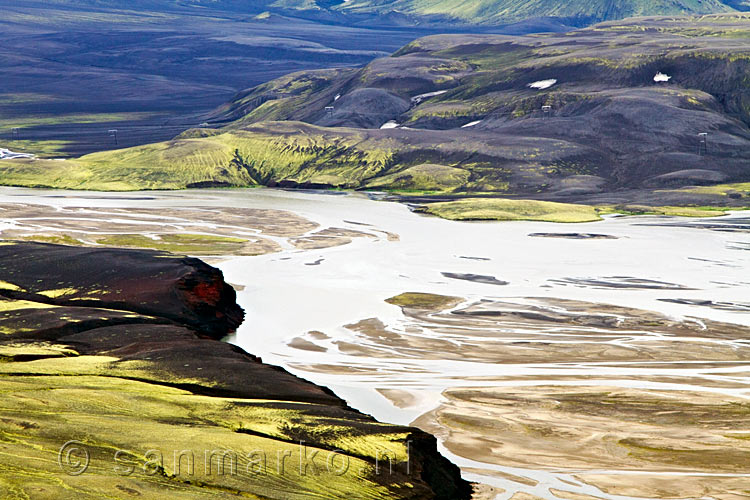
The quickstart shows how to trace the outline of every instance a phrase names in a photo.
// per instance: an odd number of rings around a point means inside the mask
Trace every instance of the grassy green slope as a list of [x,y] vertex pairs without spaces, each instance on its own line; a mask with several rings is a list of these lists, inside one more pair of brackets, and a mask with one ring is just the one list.
[[517,22],[530,18],[555,17],[595,21],[620,19],[635,16],[701,14],[727,12],[735,10],[720,0],[576,0],[562,2],[558,0],[401,0],[392,1],[372,0],[353,0],[341,8],[348,11],[380,12],[394,10],[417,15],[441,15],[467,22],[475,22],[491,24]]
[[591,222],[601,220],[596,209],[589,206],[528,200],[482,199],[473,199],[469,198],[455,201],[442,202],[430,204],[424,211],[427,213],[451,220],[522,220],[571,223],[576,222]]
[[347,134],[327,135],[325,129],[299,123],[266,123],[261,127],[215,133],[186,134],[176,140],[120,150],[95,153],[71,160],[14,160],[0,161],[0,178],[4,184],[10,185],[119,191],[146,189],[179,189],[207,183],[230,186],[251,186],[268,184],[271,180],[287,180],[336,186],[356,186],[363,179],[377,173],[388,161],[387,141],[368,141],[354,131]]

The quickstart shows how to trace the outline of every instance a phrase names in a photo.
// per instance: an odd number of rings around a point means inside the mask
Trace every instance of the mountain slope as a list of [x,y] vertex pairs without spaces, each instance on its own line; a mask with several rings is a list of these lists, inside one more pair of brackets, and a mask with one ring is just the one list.
[[[383,172],[354,185],[360,187],[435,189],[413,179],[410,168],[426,163],[461,169],[470,177],[453,176],[452,189],[458,192],[501,192],[533,195],[722,182],[749,180],[750,114],[750,15],[728,15],[697,18],[658,18],[606,23],[564,35],[533,35],[521,37],[451,35],[426,37],[411,43],[389,58],[377,59],[364,68],[294,74],[247,91],[221,110],[216,119],[230,129],[257,130],[263,120],[305,121],[323,127],[394,128],[357,132],[387,144],[378,147],[391,155]],[[391,104],[361,108],[351,97],[363,101],[380,93],[409,104],[407,112]],[[321,171],[311,168],[296,172],[291,179]],[[535,82],[555,83],[545,89],[529,88]],[[338,137],[351,137],[349,129],[335,128]],[[706,151],[702,150],[700,133],[708,133]],[[666,82],[654,81],[663,72]],[[280,124],[263,128],[276,130]],[[276,132],[277,140],[287,136]]]
[[118,129],[117,144],[122,147],[169,139],[204,120],[203,115],[230,99],[238,90],[277,78],[294,70],[362,65],[434,30],[415,28],[332,27],[327,23],[275,15],[266,17],[208,7],[178,9],[178,3],[167,0],[136,0],[132,2],[52,0],[48,2],[0,0],[0,31],[3,43],[0,47],[0,147],[55,157],[75,156],[118,147],[107,130]]
[[[127,7],[134,11],[146,10],[167,12],[208,9],[257,15],[264,12],[288,13],[346,24],[359,23],[365,20],[381,23],[410,24],[422,24],[426,22],[500,25],[525,21],[531,19],[555,18],[581,25],[607,20],[615,20],[635,16],[703,14],[729,12],[737,10],[750,10],[750,5],[744,0],[571,0],[563,2],[559,0],[256,0],[136,0]],[[77,8],[122,9],[121,3],[114,0],[50,0],[49,4]]]
[[697,17],[636,19],[606,23],[571,33],[521,36],[477,35],[439,35],[415,40],[390,57],[377,59],[365,67],[299,72],[250,89],[216,112],[209,128],[193,129],[165,143],[90,155],[64,162],[29,160],[1,161],[0,172],[4,183],[94,189],[176,188],[206,185],[332,187],[425,192],[442,197],[511,196],[571,202],[602,203],[616,201],[674,204],[695,203],[746,203],[744,193],[718,188],[707,198],[688,186],[750,182],[750,15],[735,14]]
[[437,15],[464,22],[490,24],[498,24],[521,21],[527,19],[549,17],[566,19],[580,25],[599,21],[620,19],[636,16],[700,14],[727,12],[743,7],[737,1],[733,7],[720,0],[578,0],[562,2],[557,0],[351,0],[338,8],[347,12],[387,12],[393,10],[414,15]]

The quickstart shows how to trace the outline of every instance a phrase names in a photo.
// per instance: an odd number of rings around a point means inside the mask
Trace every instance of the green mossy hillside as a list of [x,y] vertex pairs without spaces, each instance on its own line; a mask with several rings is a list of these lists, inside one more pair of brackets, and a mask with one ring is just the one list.
[[249,130],[236,130],[202,136],[196,134],[166,142],[120,150],[93,153],[76,159],[62,161],[48,160],[22,160],[0,161],[0,174],[5,184],[12,185],[115,191],[154,189],[175,189],[204,186],[243,186],[266,185],[274,180],[335,186],[356,186],[361,180],[382,170],[389,160],[388,141],[370,141],[354,132],[341,137],[327,135],[325,130],[303,124],[271,124],[264,127],[255,127]]
[[[79,248],[36,243],[4,243],[0,248],[0,388],[0,498],[151,499],[253,498],[266,500],[349,499],[468,500],[472,491],[455,466],[438,454],[435,438],[414,428],[381,423],[353,409],[327,389],[298,378],[227,343],[210,339],[223,336],[239,324],[233,290],[224,283],[220,273],[197,260],[146,251]],[[152,315],[131,312],[148,302]],[[75,305],[77,297],[100,305]],[[194,321],[196,315],[220,322]],[[98,283],[98,291],[90,289],[89,279]]]

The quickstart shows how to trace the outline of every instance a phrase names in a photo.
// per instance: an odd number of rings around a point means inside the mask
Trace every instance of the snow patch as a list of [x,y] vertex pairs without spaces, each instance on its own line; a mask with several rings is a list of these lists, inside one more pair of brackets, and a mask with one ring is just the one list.
[[34,158],[34,154],[23,153],[19,153],[8,150],[9,149],[0,148],[0,159],[7,159],[30,158]]
[[461,127],[461,128],[465,128],[472,127],[480,123],[481,123],[482,120],[476,120],[478,121],[473,121],[466,124]]
[[380,129],[393,129],[398,128],[399,124],[394,120],[390,120],[381,126]]
[[668,82],[672,77],[661,72],[657,72],[653,79],[656,82]]
[[528,85],[529,88],[543,90],[551,87],[557,83],[557,79],[549,79],[547,80],[543,80],[530,83]]
[[426,93],[411,97],[411,103],[414,105],[420,104],[424,100],[428,98],[443,94],[447,92],[447,90],[442,90]]

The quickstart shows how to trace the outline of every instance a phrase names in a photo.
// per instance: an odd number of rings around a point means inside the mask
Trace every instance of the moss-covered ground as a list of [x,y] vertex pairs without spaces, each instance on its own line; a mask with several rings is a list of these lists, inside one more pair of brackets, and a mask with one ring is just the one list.
[[582,0],[577,0],[563,3],[552,0],[474,0],[468,1],[446,0],[437,1],[415,0],[398,0],[394,2],[384,3],[371,0],[354,0],[341,5],[341,9],[358,13],[399,11],[413,15],[441,16],[470,23],[501,24],[523,21],[532,18],[556,17],[572,20],[603,20],[634,16],[701,14],[734,11],[730,3],[717,0],[704,1],[696,0],[681,0],[673,2],[640,0],[628,0],[613,4]]
[[559,203],[530,200],[520,200],[476,198],[428,204],[423,210],[427,213],[451,220],[489,220],[516,221],[520,220],[554,222],[591,222],[601,220],[597,209],[591,206]]
[[97,243],[102,245],[120,247],[147,248],[175,253],[195,255],[242,254],[242,249],[247,240],[238,238],[197,234],[166,234],[153,238],[137,234],[121,234],[101,237],[96,239]]
[[[375,477],[374,455],[391,456],[402,466],[407,460],[406,434],[397,434],[384,425],[381,432],[353,433],[346,419],[333,419],[326,415],[315,415],[319,409],[314,405],[196,395],[169,385],[204,383],[190,378],[176,378],[168,384],[153,378],[154,363],[144,362],[130,369],[114,356],[76,356],[67,351],[65,357],[50,357],[34,361],[0,363],[0,391],[4,395],[0,423],[0,490],[5,498],[126,498],[133,496],[162,499],[167,491],[170,498],[220,498],[238,495],[242,497],[290,499],[325,498],[395,498],[391,487]],[[62,445],[74,439],[90,454],[88,469],[79,476],[69,475],[80,455],[62,456],[62,466],[57,463]],[[50,356],[35,344],[4,348],[4,356]],[[389,478],[395,490],[403,488],[408,495],[407,477],[402,473]],[[303,473],[299,458],[313,454],[318,458]],[[300,446],[294,429],[315,431],[304,435],[309,444]],[[327,461],[333,455],[337,463],[328,472]],[[346,473],[337,474],[348,463]],[[343,450],[337,456],[331,450]]]
[[602,214],[609,213],[627,215],[656,215],[686,217],[713,217],[727,215],[728,211],[733,210],[743,210],[747,207],[737,207],[701,206],[659,206],[633,205],[625,204],[627,205],[605,206],[597,207]]
[[113,191],[156,189],[179,189],[204,185],[233,186],[249,186],[270,184],[271,180],[325,185],[355,187],[363,179],[373,175],[384,168],[389,158],[389,151],[376,141],[360,145],[364,138],[355,133],[340,137],[328,137],[324,130],[306,126],[294,127],[300,134],[276,135],[273,129],[256,128],[250,131],[229,131],[202,137],[181,138],[171,141],[126,149],[94,153],[75,159],[61,161],[40,159],[0,161],[0,175],[4,184],[8,185]]
[[474,199],[458,199],[451,201],[426,203],[418,211],[450,220],[479,221],[483,220],[504,221],[532,221],[566,223],[596,222],[606,215],[624,215],[628,216],[651,215],[678,217],[714,217],[726,215],[731,211],[744,210],[750,207],[694,206],[656,206],[629,204],[613,205],[589,205],[549,202],[543,201],[494,198],[478,198]]
[[385,302],[402,307],[411,308],[437,310],[444,310],[459,304],[464,300],[459,297],[447,296],[429,293],[413,292],[406,292],[390,298]]

